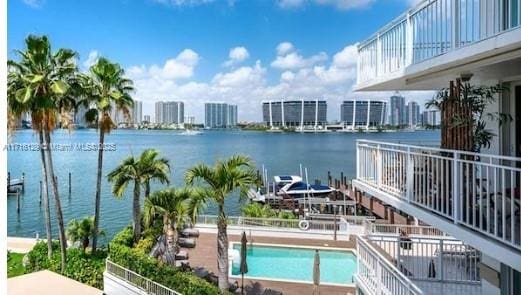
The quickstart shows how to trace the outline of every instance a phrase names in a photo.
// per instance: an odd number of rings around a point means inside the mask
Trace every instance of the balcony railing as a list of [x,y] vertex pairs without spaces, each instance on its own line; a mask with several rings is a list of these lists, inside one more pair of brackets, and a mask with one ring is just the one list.
[[359,45],[358,72],[358,85],[362,84],[403,69],[408,66],[482,40],[521,25],[521,0],[425,0],[400,16]]
[[106,262],[106,272],[111,275],[116,277],[137,288],[143,290],[145,294],[162,295],[183,295],[167,287],[142,276],[137,273],[123,267],[107,259]]
[[490,237],[516,249],[521,250],[520,202],[521,196],[521,158],[466,152],[424,147],[360,140],[357,143],[357,181],[373,187],[379,191],[441,217]]
[[398,270],[396,266],[392,263],[364,237],[361,236],[357,238],[357,264],[358,270],[355,279],[358,286],[361,287],[364,294],[376,295],[385,294],[393,294],[414,295],[423,293],[410,279]]

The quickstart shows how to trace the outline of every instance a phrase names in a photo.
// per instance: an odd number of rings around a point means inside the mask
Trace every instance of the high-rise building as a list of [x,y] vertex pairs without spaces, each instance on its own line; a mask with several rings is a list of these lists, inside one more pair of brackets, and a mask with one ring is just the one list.
[[440,125],[440,112],[436,110],[425,110],[422,115],[422,125],[425,126],[436,126]]
[[237,124],[237,118],[238,114],[237,107],[238,106],[220,102],[205,103],[205,128],[226,128],[235,127]]
[[142,101],[139,101],[135,100],[134,103],[134,105],[132,109],[132,122],[135,124],[141,124],[142,122]]
[[151,116],[149,115],[144,115],[144,120],[142,121],[149,123],[151,123]]
[[281,127],[317,126],[327,124],[327,102],[323,100],[292,100],[290,101],[269,101],[263,102],[263,120],[265,124],[274,127],[276,126]]
[[405,112],[405,99],[404,97],[399,95],[400,94],[396,94],[390,97],[390,108],[389,113],[390,115],[389,124],[393,126],[398,126],[405,125],[407,124]]
[[155,103],[155,122],[159,124],[180,124],[184,123],[184,103],[179,101],[160,101]]
[[191,125],[195,124],[195,116],[185,116],[184,121],[185,124],[191,124]]
[[417,102],[412,101],[407,104],[406,113],[406,124],[410,127],[412,128],[421,123],[420,118],[420,108]]
[[383,101],[359,100],[345,100],[341,105],[340,115],[341,117],[341,122],[347,126],[352,126],[352,128],[360,127],[365,126],[365,127],[378,126],[384,125],[385,121],[386,113],[387,103]]

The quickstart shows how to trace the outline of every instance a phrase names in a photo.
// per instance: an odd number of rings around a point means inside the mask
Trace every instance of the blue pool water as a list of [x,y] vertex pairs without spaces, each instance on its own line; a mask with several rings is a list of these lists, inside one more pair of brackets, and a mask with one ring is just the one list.
[[[309,282],[312,283],[313,264],[315,249],[296,248],[258,245],[254,245],[248,248],[247,255],[248,272],[244,277],[255,278],[265,278],[277,280],[285,280]],[[356,271],[356,257],[351,251],[329,250],[319,250],[320,257],[321,283],[340,284],[349,284],[353,283],[353,275]],[[232,275],[239,275],[239,263],[234,263],[232,269]],[[240,244],[234,244],[232,248],[240,251]]]

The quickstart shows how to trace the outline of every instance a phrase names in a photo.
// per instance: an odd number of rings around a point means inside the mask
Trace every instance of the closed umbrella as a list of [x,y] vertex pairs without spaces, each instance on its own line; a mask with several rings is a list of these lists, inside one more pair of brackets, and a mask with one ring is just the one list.
[[244,274],[248,272],[247,259],[247,241],[246,234],[243,230],[241,241],[241,247],[240,254],[241,258],[240,263],[240,271],[242,278],[241,294],[244,294]]
[[436,273],[434,261],[432,258],[429,264],[428,273],[428,278],[434,278],[436,277]]
[[320,251],[316,250],[314,258],[313,271],[313,295],[319,295],[320,293],[319,287],[320,281],[320,261],[319,252]]

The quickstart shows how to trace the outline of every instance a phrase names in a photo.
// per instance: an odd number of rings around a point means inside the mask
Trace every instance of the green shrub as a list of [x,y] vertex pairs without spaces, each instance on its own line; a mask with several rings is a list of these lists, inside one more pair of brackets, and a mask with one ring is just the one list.
[[[72,279],[99,289],[103,289],[103,273],[105,266],[106,253],[102,250],[98,250],[95,255],[83,253],[80,249],[74,248],[69,248],[67,251],[67,265],[63,275]],[[47,254],[47,244],[44,242],[37,243],[33,249],[28,254],[28,264],[26,268],[27,272],[32,272],[45,269],[59,273],[61,270],[61,260],[59,247],[59,243],[56,241],[52,243],[53,252],[52,257],[49,261]]]
[[132,247],[133,245],[133,232],[132,227],[129,226],[124,229],[115,235],[111,243],[112,244],[117,244],[124,245],[128,247]]
[[135,248],[131,248],[128,244],[126,240],[120,237],[126,236],[126,233],[119,233],[110,245],[110,260],[143,276],[151,280],[173,289],[185,295],[214,295],[223,294],[217,287],[202,279],[197,277],[191,273],[187,272],[183,272],[175,268],[160,262],[142,251],[150,241],[140,241]]
[[23,265],[23,259],[25,255],[25,254],[20,253],[16,253],[8,251],[7,256],[7,274],[8,278],[18,276],[24,274],[26,271],[24,266]]
[[286,211],[282,211],[278,213],[278,218],[283,219],[297,219],[297,218],[294,213]]
[[135,247],[136,251],[140,252],[141,254],[148,255],[152,249],[153,245],[154,246],[156,239],[152,237],[145,237],[147,238],[142,238],[136,245]]

